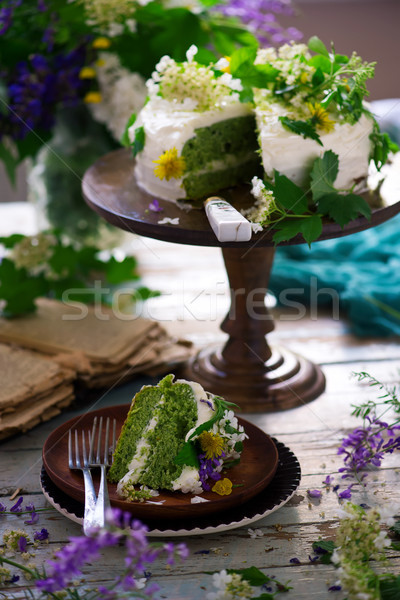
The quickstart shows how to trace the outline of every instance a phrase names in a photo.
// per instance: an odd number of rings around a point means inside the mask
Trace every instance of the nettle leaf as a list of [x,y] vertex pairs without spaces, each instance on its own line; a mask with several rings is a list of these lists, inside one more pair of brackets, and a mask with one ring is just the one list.
[[301,135],[305,138],[310,138],[314,140],[319,144],[322,145],[320,138],[315,129],[315,126],[308,121],[290,119],[290,118],[284,116],[280,116],[279,119],[284,127],[290,131],[296,134]]
[[300,227],[300,231],[308,245],[310,246],[312,242],[319,238],[322,232],[323,225],[321,216],[317,215],[313,215],[313,216],[303,219]]
[[307,45],[310,50],[318,54],[320,54],[324,56],[329,57],[329,53],[328,50],[323,42],[316,36],[312,36],[309,40]]
[[342,195],[336,192],[321,197],[318,202],[318,208],[320,212],[331,217],[331,218],[343,228],[348,223],[359,216],[360,214],[364,216],[369,220],[371,216],[371,209],[366,201],[362,197],[355,194],[350,194]]
[[322,158],[318,158],[314,161],[311,173],[311,180],[310,185],[312,193],[313,199],[316,203],[324,194],[329,194],[335,191],[334,184],[338,173],[339,165],[338,156],[330,150],[325,152]]
[[133,125],[136,120],[136,115],[137,114],[133,113],[126,124],[124,132],[121,138],[121,144],[125,147],[129,147],[130,145],[130,141],[128,132],[129,128]]
[[135,156],[140,152],[143,150],[145,142],[145,133],[144,128],[145,127],[141,126],[135,129],[135,136],[133,144],[131,145],[133,153],[134,157]]
[[277,230],[273,237],[273,242],[276,244],[286,241],[288,241],[293,238],[300,233],[301,219],[297,219],[287,218],[288,219],[283,219],[275,224],[275,229]]
[[173,463],[180,465],[184,465],[196,467],[198,470],[199,466],[199,462],[197,453],[195,443],[188,441],[184,445],[180,451],[175,457]]
[[274,196],[279,205],[295,214],[302,214],[308,210],[308,200],[304,191],[287,177],[281,174],[277,170],[274,173],[274,185],[273,190]]

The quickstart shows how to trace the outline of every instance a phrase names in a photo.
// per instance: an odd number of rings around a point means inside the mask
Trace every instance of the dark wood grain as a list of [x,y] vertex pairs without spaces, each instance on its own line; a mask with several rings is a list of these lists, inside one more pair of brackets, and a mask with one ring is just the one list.
[[[112,505],[131,512],[138,518],[155,519],[175,519],[205,516],[243,504],[263,490],[273,480],[278,464],[278,455],[276,447],[270,437],[253,424],[240,420],[250,438],[245,441],[240,464],[228,470],[227,475],[235,487],[229,496],[220,496],[212,492],[202,494],[209,502],[191,504],[192,495],[179,492],[160,491],[160,495],[152,499],[155,501],[163,501],[162,505],[123,501],[116,493],[116,484],[109,483],[110,500]],[[129,409],[129,405],[121,405],[94,411],[68,421],[53,431],[47,439],[43,448],[43,462],[48,475],[57,486],[68,495],[82,503],[84,499],[83,477],[80,471],[71,471],[68,466],[68,432],[71,428],[90,430],[94,416],[112,417],[117,419],[117,433],[118,435]],[[100,475],[94,473],[93,479],[97,490]]]

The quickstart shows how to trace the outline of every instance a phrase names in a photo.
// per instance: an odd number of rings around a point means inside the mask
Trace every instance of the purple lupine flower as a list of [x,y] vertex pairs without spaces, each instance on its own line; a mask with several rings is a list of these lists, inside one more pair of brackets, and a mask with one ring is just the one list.
[[17,501],[10,509],[11,512],[18,513],[22,512],[22,509],[21,505],[23,501],[23,497],[21,496]]
[[18,543],[18,550],[22,553],[26,552],[27,546],[27,538],[24,536],[20,536],[17,543]]
[[33,539],[36,541],[43,541],[49,538],[49,533],[47,529],[46,528],[42,528],[40,531],[36,531],[33,536]]
[[317,489],[312,490],[308,489],[307,492],[308,496],[311,498],[321,498],[322,494],[323,493],[319,490],[315,490]]
[[277,22],[275,14],[293,15],[294,13],[291,0],[230,0],[226,4],[216,5],[213,9],[226,16],[237,18],[246,26],[248,30],[256,36],[264,46],[277,45],[294,40],[302,39],[302,35],[296,28],[292,27],[285,29]]

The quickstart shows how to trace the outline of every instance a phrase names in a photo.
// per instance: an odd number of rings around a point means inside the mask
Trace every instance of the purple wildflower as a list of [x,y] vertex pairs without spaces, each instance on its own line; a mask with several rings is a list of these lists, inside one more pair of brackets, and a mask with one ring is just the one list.
[[33,511],[30,516],[30,519],[24,521],[24,524],[29,525],[37,524],[39,520],[39,515],[35,512]]
[[22,512],[22,509],[21,505],[23,501],[23,497],[21,496],[17,501],[10,509],[11,512],[18,513]]
[[296,557],[294,557],[290,559],[289,562],[293,564],[300,564],[300,560]]
[[340,485],[338,484],[334,486],[333,489],[334,492],[338,492],[337,491],[340,487]]
[[328,588],[328,591],[340,591],[342,589],[340,585],[333,585]]
[[294,13],[290,0],[231,0],[225,4],[217,5],[215,8],[218,12],[228,17],[233,17],[238,19],[246,26],[249,31],[255,35],[264,46],[279,45],[288,41],[301,39],[302,35],[296,28],[292,27],[285,29],[277,22],[275,14],[293,15]]
[[351,488],[353,486],[349,486],[348,488],[338,494],[338,497],[341,499],[349,499],[352,497]]
[[19,581],[20,580],[20,576],[13,574],[11,578],[11,579],[5,581],[5,583],[9,584],[13,584]]
[[40,531],[36,531],[33,536],[33,539],[36,541],[43,541],[48,539],[49,538],[49,534],[47,529],[46,528],[42,528]]
[[310,554],[308,557],[310,562],[313,563],[319,560],[319,556],[317,555],[313,556],[313,558]]
[[219,470],[223,463],[223,459],[226,455],[223,451],[221,456],[207,459],[205,453],[198,454],[199,462],[199,476],[202,486],[205,491],[209,491],[211,488],[210,484],[208,483],[208,479],[212,479],[213,481],[217,481],[221,478],[221,474]]
[[3,504],[0,501],[0,514],[5,512],[7,511],[7,507]]
[[36,509],[33,503],[28,503],[30,504],[25,505],[25,511],[32,512],[36,512]]
[[329,475],[328,474],[323,482],[324,485],[329,486],[331,485],[334,478],[333,476]]
[[200,399],[200,402],[205,403],[214,411],[215,411],[215,409],[211,401],[210,401],[206,399]]
[[27,538],[24,536],[20,536],[18,540],[18,550],[22,553],[26,552],[27,546]]
[[319,490],[315,490],[317,489],[312,490],[308,489],[307,492],[308,496],[311,498],[321,498],[322,494],[323,493]]
[[159,204],[159,203],[158,199],[154,198],[150,203],[148,207],[150,211],[155,212],[162,212],[163,210],[163,209]]

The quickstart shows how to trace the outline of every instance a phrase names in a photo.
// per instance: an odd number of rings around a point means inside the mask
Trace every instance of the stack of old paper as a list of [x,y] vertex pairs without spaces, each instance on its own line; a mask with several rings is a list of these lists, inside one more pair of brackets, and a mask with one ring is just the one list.
[[67,304],[57,301],[40,299],[36,313],[11,320],[0,319],[0,342],[11,344],[51,356],[61,365],[76,371],[78,380],[88,387],[103,387],[122,382],[139,373],[160,374],[175,364],[189,357],[191,350],[186,342],[172,339],[158,323],[132,315],[117,314],[103,306],[93,308],[82,304]]
[[0,344],[0,372],[1,376],[0,397],[0,440],[17,432],[23,432],[33,427],[40,422],[47,420],[58,414],[61,409],[69,405],[74,398],[74,386],[75,372],[70,369],[66,369],[53,360],[31,351]]

